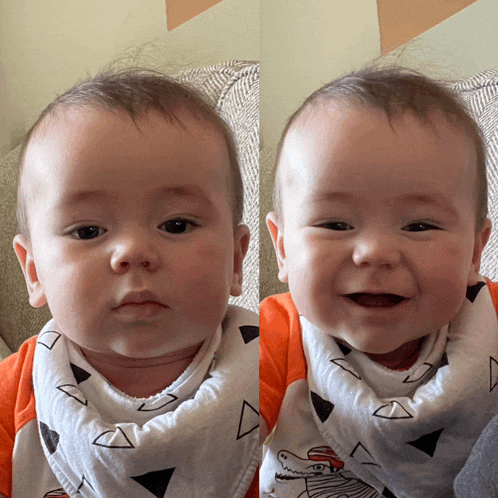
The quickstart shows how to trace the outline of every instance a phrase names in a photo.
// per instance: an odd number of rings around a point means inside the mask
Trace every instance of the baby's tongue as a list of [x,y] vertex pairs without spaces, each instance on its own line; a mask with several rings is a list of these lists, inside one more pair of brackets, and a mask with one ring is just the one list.
[[357,303],[362,306],[367,307],[390,307],[395,306],[396,303],[390,301],[387,295],[375,295],[363,294],[357,299]]

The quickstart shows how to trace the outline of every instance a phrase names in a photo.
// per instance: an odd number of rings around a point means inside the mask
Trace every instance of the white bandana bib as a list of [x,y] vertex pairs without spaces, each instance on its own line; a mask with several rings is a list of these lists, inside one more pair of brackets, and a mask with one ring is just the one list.
[[[403,498],[439,498],[453,496],[453,482],[458,472],[464,465],[479,435],[498,410],[498,333],[496,312],[485,282],[480,282],[475,286],[467,288],[467,297],[460,312],[450,325],[428,338],[416,363],[409,370],[398,372],[389,370],[375,363],[362,353],[340,345],[330,336],[324,333],[302,318],[303,344],[308,366],[308,379],[311,407],[317,428],[324,439],[344,463],[356,476],[376,489],[380,496]],[[333,494],[323,494],[328,497],[337,496]]]
[[68,495],[72,497],[97,498],[115,497],[126,498],[148,497],[167,498],[206,497],[243,498],[254,476],[258,461],[259,340],[258,318],[255,313],[230,305],[223,326],[211,340],[206,340],[191,364],[177,380],[162,392],[148,398],[134,398],[126,395],[115,388],[87,362],[78,349],[53,329],[53,320],[46,325],[39,336],[34,354],[33,381],[40,437],[45,455],[53,472]]

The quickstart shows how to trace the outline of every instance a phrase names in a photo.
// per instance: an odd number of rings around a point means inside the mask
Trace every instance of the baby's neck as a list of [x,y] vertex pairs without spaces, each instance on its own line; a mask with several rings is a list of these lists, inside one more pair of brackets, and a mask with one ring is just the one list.
[[144,398],[152,396],[162,391],[176,380],[190,364],[198,352],[203,343],[199,344],[174,352],[152,358],[137,359],[94,352],[80,347],[80,349],[89,363],[113,385],[127,395],[138,398]]
[[414,365],[418,358],[420,351],[425,340],[425,337],[423,337],[404,344],[399,348],[387,354],[377,354],[365,353],[369,358],[387,368],[399,371],[410,369],[409,368]]

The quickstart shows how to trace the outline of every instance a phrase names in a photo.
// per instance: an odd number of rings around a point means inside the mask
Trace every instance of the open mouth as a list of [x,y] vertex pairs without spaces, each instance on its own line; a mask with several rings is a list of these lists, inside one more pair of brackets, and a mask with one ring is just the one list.
[[352,293],[344,296],[361,306],[369,308],[384,308],[388,307],[391,308],[397,305],[406,300],[406,298],[400,295],[385,293],[387,294]]

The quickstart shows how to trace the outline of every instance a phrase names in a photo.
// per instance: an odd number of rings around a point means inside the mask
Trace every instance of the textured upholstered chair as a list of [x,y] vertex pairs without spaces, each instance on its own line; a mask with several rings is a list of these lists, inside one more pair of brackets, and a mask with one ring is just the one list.
[[[456,82],[449,87],[460,94],[472,114],[482,129],[488,148],[487,168],[489,217],[493,224],[493,231],[482,258],[481,273],[493,280],[498,280],[498,69],[488,70],[461,81]],[[287,291],[287,286],[279,282],[277,278],[277,265],[270,237],[267,233],[264,222],[265,215],[272,209],[271,191],[273,186],[273,174],[275,151],[263,149],[260,156],[261,182],[260,217],[261,242],[260,253],[261,267],[260,296],[261,300],[269,295]]]
[[[215,102],[219,110],[234,130],[239,152],[245,193],[244,220],[251,230],[251,242],[244,266],[244,292],[242,296],[231,300],[234,304],[238,304],[254,311],[258,311],[259,295],[258,285],[259,281],[259,226],[258,222],[259,204],[259,67],[257,63],[240,61],[231,61],[217,65],[184,71],[178,74],[178,79],[199,88]],[[0,161],[0,217],[1,221],[0,252],[0,359],[17,350],[22,342],[39,331],[50,317],[48,308],[36,309],[30,307],[23,276],[12,247],[12,239],[16,233],[17,225],[15,214],[19,146]]]

